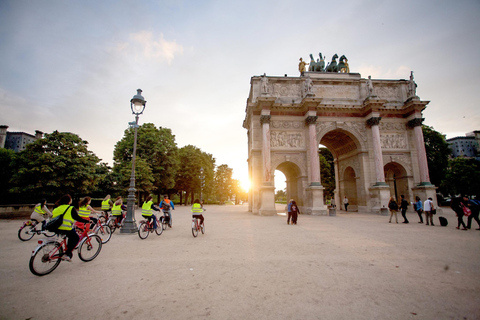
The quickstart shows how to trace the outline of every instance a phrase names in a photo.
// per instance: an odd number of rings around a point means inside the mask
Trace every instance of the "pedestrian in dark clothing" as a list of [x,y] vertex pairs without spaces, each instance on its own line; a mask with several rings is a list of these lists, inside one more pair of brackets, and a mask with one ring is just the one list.
[[480,230],[480,221],[479,217],[480,205],[480,201],[475,199],[473,199],[469,200],[468,198],[464,197],[464,201],[466,201],[469,209],[471,210],[471,214],[472,215],[468,216],[467,223],[467,229],[471,229],[472,221],[473,218],[477,223],[479,227],[479,228],[475,230]]
[[462,206],[464,205],[460,197],[456,197],[451,201],[451,205],[450,205],[452,209],[456,214],[458,220],[458,224],[456,228],[456,229],[460,229],[460,225],[464,226],[462,230],[468,230],[466,227],[465,223],[463,221],[464,212]]
[[298,206],[297,205],[295,201],[292,201],[291,207],[292,215],[292,224],[297,224],[297,220],[299,212]]
[[408,207],[408,202],[405,198],[404,195],[401,195],[401,203],[400,205],[402,217],[404,218],[404,222],[402,223],[409,223],[409,222],[406,216],[406,212]]

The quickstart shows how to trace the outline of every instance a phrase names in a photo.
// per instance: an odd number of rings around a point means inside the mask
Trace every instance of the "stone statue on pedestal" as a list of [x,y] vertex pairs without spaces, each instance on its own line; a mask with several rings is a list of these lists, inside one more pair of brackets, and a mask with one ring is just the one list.
[[414,81],[413,71],[411,71],[410,79],[407,88],[407,94],[408,94],[407,98],[415,97],[416,95],[416,89],[417,85],[416,84]]

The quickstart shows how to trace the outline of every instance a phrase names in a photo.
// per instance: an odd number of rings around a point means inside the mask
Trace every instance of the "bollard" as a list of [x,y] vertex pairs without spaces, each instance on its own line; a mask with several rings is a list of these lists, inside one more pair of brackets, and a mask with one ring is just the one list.
[[329,208],[329,216],[336,216],[336,210],[333,206],[332,208]]

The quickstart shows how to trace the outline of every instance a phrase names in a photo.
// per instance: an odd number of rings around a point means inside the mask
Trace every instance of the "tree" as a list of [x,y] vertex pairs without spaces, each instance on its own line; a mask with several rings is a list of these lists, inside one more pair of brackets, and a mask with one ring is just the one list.
[[[176,145],[175,138],[170,129],[161,127],[157,129],[152,123],[145,123],[137,129],[137,143],[135,173],[136,185],[136,189],[141,193],[145,195],[155,192],[159,195],[166,192],[175,186],[175,178],[178,166],[178,150]],[[120,182],[126,192],[129,186],[133,154],[134,134],[134,128],[125,129],[124,137],[116,144],[114,151],[114,171],[121,176]]]
[[478,198],[480,195],[480,161],[470,158],[457,157],[449,161],[449,167],[447,171],[444,186],[453,195],[474,195]]
[[[199,194],[201,189],[200,174],[201,168],[203,168],[203,173],[205,177],[205,189],[204,187],[205,194],[208,194],[211,189],[210,185],[213,177],[213,172],[215,165],[215,159],[209,154],[203,152],[198,148],[192,145],[188,145],[179,149],[179,158],[180,166],[176,178],[175,188],[182,193],[180,202],[186,204],[189,196],[190,196],[192,204],[196,193]],[[182,192],[187,192],[184,200]]]
[[320,175],[321,173],[321,183],[324,188],[324,198],[329,199],[333,196],[335,188],[336,188],[335,183],[334,159],[332,154],[327,148],[323,147],[319,149]]
[[101,178],[96,172],[99,159],[96,155],[87,148],[88,142],[81,139],[78,135],[72,133],[55,131],[50,134],[45,134],[43,138],[27,145],[26,149],[18,154],[16,164],[16,171],[11,179],[14,185],[11,191],[16,193],[25,195],[24,200],[36,201],[39,198],[56,198],[66,193],[71,194],[76,199],[79,195],[88,194],[95,190],[96,185]]
[[442,189],[442,181],[444,180],[449,163],[448,160],[451,154],[451,150],[448,143],[446,141],[445,136],[438,132],[433,129],[433,127],[425,126],[425,124],[422,128],[426,150],[427,160],[429,170],[430,182],[438,187]]
[[13,175],[16,155],[14,151],[8,149],[0,148],[0,181],[3,181],[0,185],[0,203],[4,204],[8,203],[12,203],[12,196],[10,193],[10,189],[13,187],[10,181]]
[[233,187],[233,182],[232,178],[233,170],[226,165],[227,164],[222,164],[217,168],[214,179],[216,195],[220,203],[225,203],[233,193],[232,189]]

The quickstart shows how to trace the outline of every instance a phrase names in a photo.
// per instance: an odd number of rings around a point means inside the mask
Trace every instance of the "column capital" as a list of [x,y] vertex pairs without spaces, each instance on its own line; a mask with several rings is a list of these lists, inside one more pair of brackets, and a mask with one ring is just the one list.
[[370,127],[374,126],[375,125],[379,125],[379,123],[382,118],[380,117],[373,117],[369,118],[366,122],[367,126]]
[[266,123],[270,123],[271,117],[271,115],[261,115],[260,118],[260,123],[262,124]]
[[308,125],[313,124],[315,124],[318,118],[318,116],[307,116],[305,119],[305,123]]
[[415,118],[413,119],[409,121],[408,121],[407,125],[409,128],[413,128],[419,126],[421,126],[423,122],[426,119],[422,118]]

